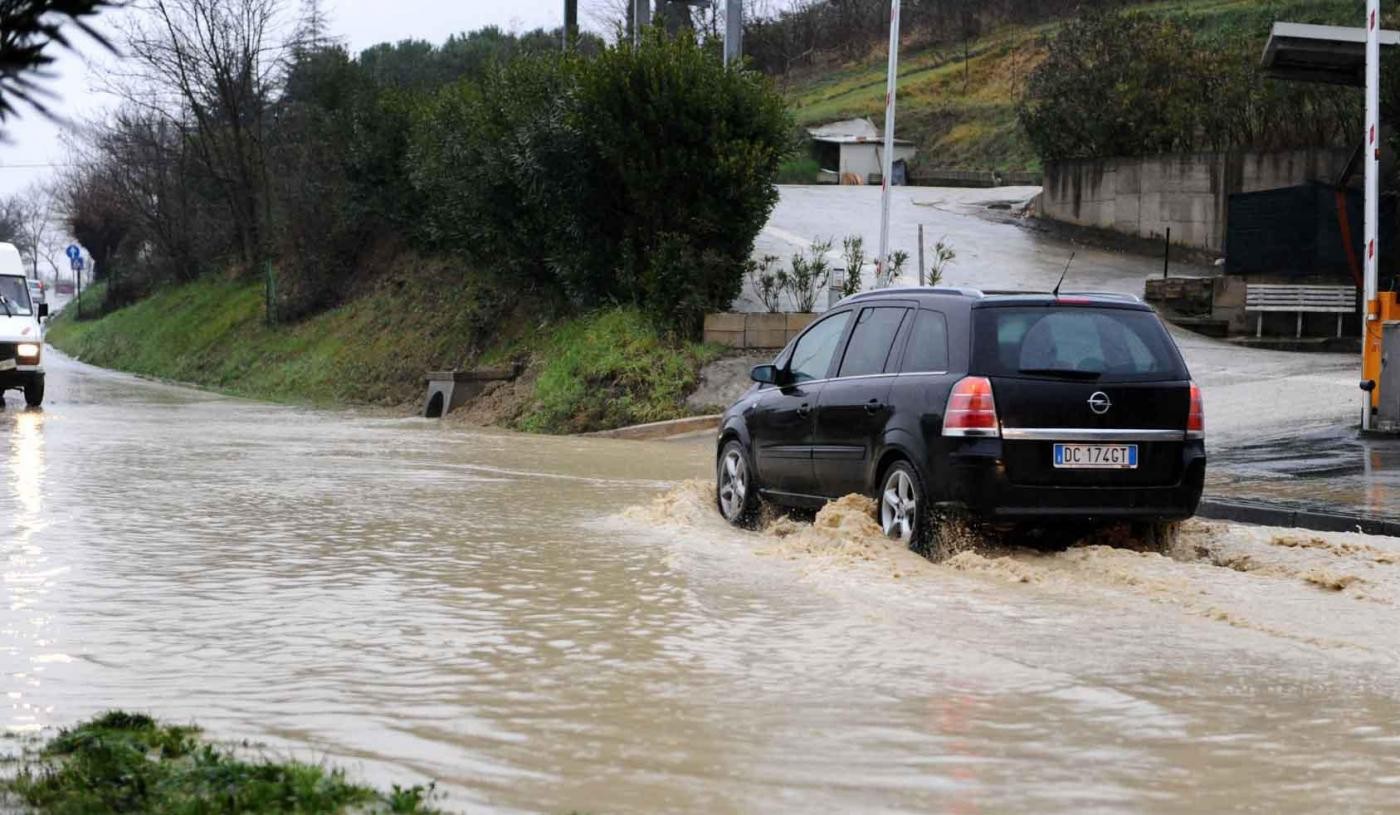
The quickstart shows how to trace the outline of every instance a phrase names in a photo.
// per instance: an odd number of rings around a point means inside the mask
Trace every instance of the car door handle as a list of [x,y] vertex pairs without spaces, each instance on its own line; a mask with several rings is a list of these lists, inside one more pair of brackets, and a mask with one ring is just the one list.
[[797,417],[807,417],[811,412],[811,408],[809,403],[802,403],[796,410]]
[[870,399],[865,405],[865,410],[868,414],[872,414],[876,413],[884,407],[883,403],[877,399]]

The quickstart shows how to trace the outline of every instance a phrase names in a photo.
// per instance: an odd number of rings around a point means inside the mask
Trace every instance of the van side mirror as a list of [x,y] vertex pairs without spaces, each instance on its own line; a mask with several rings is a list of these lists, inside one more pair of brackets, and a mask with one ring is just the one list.
[[752,367],[750,376],[752,380],[761,384],[778,384],[781,377],[781,372],[775,365],[769,364]]
[[49,315],[49,307],[47,303],[40,303],[37,307],[37,315],[39,319],[46,319]]

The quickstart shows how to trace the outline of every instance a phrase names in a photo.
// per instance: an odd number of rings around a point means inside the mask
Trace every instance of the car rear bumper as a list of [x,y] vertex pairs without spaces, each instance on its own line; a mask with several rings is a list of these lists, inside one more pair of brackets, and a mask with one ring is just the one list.
[[987,440],[976,449],[953,456],[952,501],[973,514],[991,520],[1024,521],[1047,520],[1123,520],[1168,521],[1184,520],[1194,515],[1200,502],[1204,481],[1206,458],[1201,442],[1188,443],[1182,451],[1181,479],[1174,484],[1157,486],[1060,486],[1015,484],[1008,478],[997,440]]

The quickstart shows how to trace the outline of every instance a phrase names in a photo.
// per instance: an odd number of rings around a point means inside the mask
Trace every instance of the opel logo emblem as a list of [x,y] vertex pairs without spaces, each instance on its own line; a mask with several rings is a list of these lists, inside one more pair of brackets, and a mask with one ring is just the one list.
[[1105,393],[1101,392],[1096,392],[1091,395],[1087,401],[1090,408],[1096,415],[1102,415],[1108,412],[1112,405],[1111,401]]

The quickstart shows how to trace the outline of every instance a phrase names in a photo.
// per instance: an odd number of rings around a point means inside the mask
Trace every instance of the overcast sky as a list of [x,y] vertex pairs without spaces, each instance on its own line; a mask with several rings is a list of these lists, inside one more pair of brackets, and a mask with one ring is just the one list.
[[[324,0],[323,7],[329,15],[332,30],[354,53],[376,43],[414,38],[440,42],[450,35],[493,25],[514,31],[562,25],[563,0]],[[5,122],[6,141],[0,144],[0,196],[15,193],[53,173],[52,165],[63,161],[65,152],[60,139],[65,124],[52,122],[23,107],[19,117]],[[94,77],[101,76],[102,66],[114,59],[87,38],[78,37],[79,54],[62,53],[53,78],[44,85],[56,95],[52,106],[76,122],[99,117],[112,101],[94,89]],[[597,22],[615,2],[611,0],[580,0],[582,22],[586,28],[597,28]],[[109,31],[120,16],[140,12],[119,10],[106,13],[98,22]],[[288,0],[288,6],[296,7],[296,0]]]

